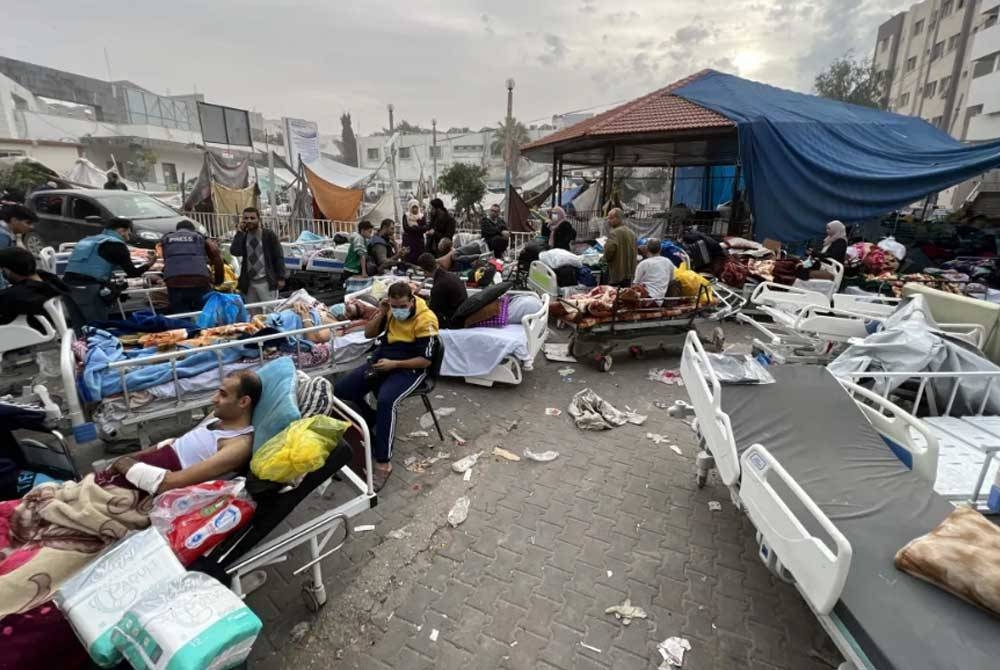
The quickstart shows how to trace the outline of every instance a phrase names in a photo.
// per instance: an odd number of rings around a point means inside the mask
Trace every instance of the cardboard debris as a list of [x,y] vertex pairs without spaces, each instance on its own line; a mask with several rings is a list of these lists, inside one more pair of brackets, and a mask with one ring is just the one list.
[[713,500],[708,502],[708,507],[710,511],[722,511],[722,503]]
[[481,451],[465,457],[452,463],[451,467],[454,472],[459,474],[463,474],[474,466],[483,452]]
[[641,608],[631,604],[630,599],[626,599],[622,604],[609,607],[605,611],[606,614],[614,614],[617,619],[622,621],[623,625],[629,625],[633,619],[647,619],[647,613]]
[[461,496],[455,503],[448,513],[447,518],[448,522],[452,527],[456,527],[465,521],[468,515],[470,504],[470,499],[466,496]]
[[526,448],[524,452],[525,457],[532,461],[541,462],[549,462],[554,460],[559,456],[559,452],[555,451],[534,452]]
[[552,408],[550,407],[545,409],[545,414],[548,416],[558,416],[562,414],[561,410],[557,408]]
[[492,450],[493,455],[498,456],[507,460],[510,461],[516,462],[521,460],[521,457],[501,447],[494,447],[493,452]]
[[658,644],[657,648],[663,659],[658,670],[671,670],[671,668],[680,668],[683,664],[683,658],[686,651],[690,651],[691,647],[690,643],[687,639],[678,637],[670,637]]

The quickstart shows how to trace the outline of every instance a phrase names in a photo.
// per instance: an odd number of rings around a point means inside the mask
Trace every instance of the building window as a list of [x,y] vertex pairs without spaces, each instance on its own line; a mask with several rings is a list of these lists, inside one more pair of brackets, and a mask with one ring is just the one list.
[[401,191],[410,191],[413,189],[414,181],[399,181],[398,185]]
[[880,48],[881,52],[885,52],[888,48],[889,44],[889,38],[886,38],[882,40],[880,44]]
[[930,58],[933,61],[940,57],[944,52],[945,44],[945,40],[934,44],[931,51]]
[[936,116],[931,119],[931,124],[938,128],[941,128],[943,120],[943,116]]
[[922,19],[913,24],[912,34],[915,36],[921,34],[923,30],[924,24],[924,20]]
[[411,152],[411,147],[400,147],[398,155],[400,159],[409,159],[412,157]]
[[430,146],[430,158],[436,158],[440,159],[442,155],[441,146]]
[[997,52],[975,62],[972,76],[974,79],[988,75],[993,72],[994,65],[996,58]]
[[482,152],[482,145],[456,145],[453,150],[457,153],[477,153],[477,154]]
[[907,59],[905,66],[905,72],[911,72],[916,69],[917,60],[918,59],[914,56]]
[[367,148],[367,159],[371,161],[376,161],[380,159],[380,152],[379,148]]
[[941,97],[947,97],[949,90],[951,76],[945,76],[940,80],[938,88]]
[[902,94],[899,98],[898,102],[897,107],[901,108],[905,107],[909,104],[910,98],[910,93],[907,92]]
[[923,94],[925,98],[933,97],[935,95],[937,88],[937,81],[932,81],[925,85]]
[[946,0],[942,3],[940,11],[940,16],[943,17],[947,16],[952,13],[953,9],[953,0]]
[[958,42],[960,38],[960,34],[957,34],[950,37],[947,42],[947,52],[949,53],[953,51],[957,48]]
[[25,151],[21,150],[0,150],[0,158],[9,158],[25,156]]
[[168,186],[176,186],[178,182],[176,164],[163,162],[162,165],[164,184]]

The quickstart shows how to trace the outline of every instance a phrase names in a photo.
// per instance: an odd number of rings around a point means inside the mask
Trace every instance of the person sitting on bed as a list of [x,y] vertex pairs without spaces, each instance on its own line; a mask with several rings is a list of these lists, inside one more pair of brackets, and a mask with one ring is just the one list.
[[[392,472],[391,460],[398,405],[423,382],[432,357],[439,326],[437,318],[422,299],[414,294],[409,283],[401,281],[391,285],[377,315],[368,322],[364,334],[369,338],[379,338],[378,344],[367,362],[351,371],[336,382],[334,392],[335,396],[354,405],[374,433],[374,466],[372,474],[375,491],[380,490]],[[364,399],[370,391],[376,395],[377,406],[374,411]]]
[[241,370],[225,377],[212,399],[215,418],[194,428],[178,438],[115,460],[107,471],[98,474],[97,480],[99,484],[111,483],[123,486],[130,486],[152,494],[218,479],[230,473],[239,472],[246,468],[252,455],[253,434],[252,415],[262,395],[262,386],[259,376],[252,370]]
[[436,316],[439,324],[449,324],[458,308],[468,297],[466,285],[457,275],[442,268],[430,253],[423,253],[418,259],[417,264],[432,281],[432,286],[429,299],[429,306]]
[[645,243],[639,250],[643,258],[636,267],[634,283],[644,285],[649,297],[656,300],[662,300],[665,296],[675,271],[675,267],[669,259],[661,255],[661,241],[657,238],[648,238]]
[[49,299],[69,296],[69,288],[55,275],[37,269],[36,259],[28,250],[18,247],[0,248],[0,267],[7,282],[7,287],[0,290],[0,325],[10,324],[16,317],[24,315],[28,316],[28,324],[40,332],[44,332],[41,325],[32,317],[39,316],[48,316],[43,306]]
[[451,238],[444,238],[439,241],[437,246],[436,261],[440,267],[447,271],[453,271],[455,251]]

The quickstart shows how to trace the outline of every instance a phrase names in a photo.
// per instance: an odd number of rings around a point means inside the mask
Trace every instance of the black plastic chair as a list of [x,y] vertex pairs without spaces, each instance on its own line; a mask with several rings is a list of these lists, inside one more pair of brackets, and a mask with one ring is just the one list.
[[431,403],[430,394],[434,391],[437,379],[439,375],[444,356],[444,346],[442,341],[439,337],[435,337],[434,342],[431,363],[422,382],[409,396],[420,396],[427,412],[429,412],[432,418],[437,432],[441,441],[444,441],[444,436]]

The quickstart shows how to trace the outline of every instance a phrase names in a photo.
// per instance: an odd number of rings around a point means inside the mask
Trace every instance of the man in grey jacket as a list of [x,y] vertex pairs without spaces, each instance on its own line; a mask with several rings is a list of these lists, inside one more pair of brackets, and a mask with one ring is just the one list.
[[276,234],[272,231],[261,227],[259,211],[255,208],[249,207],[243,211],[241,221],[230,246],[230,253],[240,259],[240,275],[238,279],[237,286],[247,304],[276,299],[275,292],[284,288],[286,271],[282,247]]

